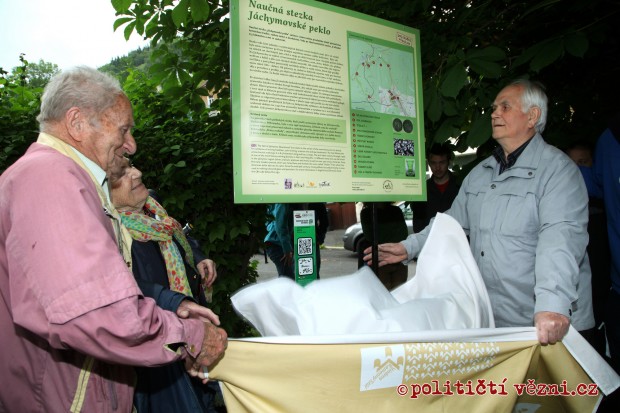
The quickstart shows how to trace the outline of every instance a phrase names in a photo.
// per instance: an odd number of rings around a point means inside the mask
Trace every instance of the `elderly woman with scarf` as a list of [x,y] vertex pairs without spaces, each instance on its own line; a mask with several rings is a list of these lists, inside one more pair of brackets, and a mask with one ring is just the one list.
[[[124,175],[110,181],[112,202],[120,214],[122,222],[131,235],[133,240],[131,249],[133,273],[144,295],[155,299],[158,305],[167,310],[182,314],[184,306],[195,301],[204,307],[207,303],[204,292],[210,288],[217,275],[213,261],[205,259],[195,263],[195,255],[179,223],[167,214],[166,210],[154,199],[149,196],[148,190],[141,181],[142,173],[127,161]],[[188,375],[183,362],[152,368],[136,368],[138,378],[134,402],[138,412],[208,412],[213,411],[214,388]],[[203,316],[215,324],[219,325],[219,318],[205,307]]]

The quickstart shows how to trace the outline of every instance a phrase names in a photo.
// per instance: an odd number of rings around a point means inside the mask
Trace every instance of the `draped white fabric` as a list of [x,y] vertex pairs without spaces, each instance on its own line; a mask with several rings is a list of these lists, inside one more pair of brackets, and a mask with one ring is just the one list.
[[234,308],[265,336],[381,333],[386,332],[406,332],[426,330],[443,330],[494,327],[492,312],[487,292],[463,231],[459,224],[448,215],[438,214],[426,244],[419,257],[415,277],[392,292],[387,291],[368,266],[353,274],[316,281],[305,287],[301,287],[291,280],[283,277],[249,286],[236,293],[232,298]]

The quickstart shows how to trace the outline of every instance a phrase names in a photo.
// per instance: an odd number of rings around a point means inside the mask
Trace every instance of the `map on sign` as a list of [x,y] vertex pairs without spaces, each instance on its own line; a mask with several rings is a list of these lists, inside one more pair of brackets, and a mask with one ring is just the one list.
[[412,117],[416,117],[414,81],[414,60],[412,52],[409,52],[370,41],[350,36],[349,41],[349,55],[351,102],[351,109]]

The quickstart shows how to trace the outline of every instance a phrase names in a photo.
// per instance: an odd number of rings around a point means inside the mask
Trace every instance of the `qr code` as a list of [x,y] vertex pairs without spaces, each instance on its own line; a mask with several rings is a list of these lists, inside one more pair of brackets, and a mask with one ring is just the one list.
[[313,253],[312,246],[312,238],[298,238],[298,251],[297,255],[301,256],[306,255],[310,255]]
[[305,258],[299,258],[298,261],[298,275],[301,276],[309,275],[313,274],[313,258],[311,257],[307,257]]

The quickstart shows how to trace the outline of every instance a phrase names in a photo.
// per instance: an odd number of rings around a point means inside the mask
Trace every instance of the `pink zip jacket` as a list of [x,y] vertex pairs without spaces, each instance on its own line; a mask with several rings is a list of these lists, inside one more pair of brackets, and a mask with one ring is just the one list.
[[179,320],[175,314],[158,308],[153,300],[142,296],[130,270],[119,252],[111,219],[105,213],[94,182],[86,171],[70,158],[47,146],[36,143],[0,177],[0,332],[0,373],[3,384],[0,388],[0,412],[131,412],[134,381],[132,365],[153,366],[179,360],[188,353],[195,357],[200,350],[204,334],[204,324],[196,320]]

